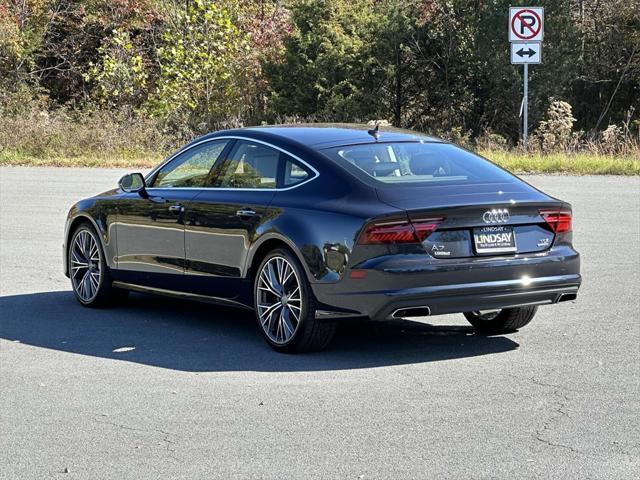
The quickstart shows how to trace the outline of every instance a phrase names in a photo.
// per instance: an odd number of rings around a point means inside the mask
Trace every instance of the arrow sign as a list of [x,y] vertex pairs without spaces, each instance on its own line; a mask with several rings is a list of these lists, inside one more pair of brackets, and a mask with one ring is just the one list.
[[530,48],[527,50],[526,50],[523,48],[522,48],[516,52],[517,55],[521,57],[528,56],[526,57],[531,57],[536,54],[536,51]]
[[533,42],[529,43],[511,43],[511,64],[537,64],[541,63],[541,44],[538,42]]

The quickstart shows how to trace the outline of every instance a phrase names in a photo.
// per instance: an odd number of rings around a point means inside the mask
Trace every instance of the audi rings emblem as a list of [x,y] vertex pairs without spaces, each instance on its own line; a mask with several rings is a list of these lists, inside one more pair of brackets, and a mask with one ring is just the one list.
[[486,211],[483,215],[483,221],[488,224],[505,223],[509,221],[510,215],[507,209],[491,209],[493,210]]

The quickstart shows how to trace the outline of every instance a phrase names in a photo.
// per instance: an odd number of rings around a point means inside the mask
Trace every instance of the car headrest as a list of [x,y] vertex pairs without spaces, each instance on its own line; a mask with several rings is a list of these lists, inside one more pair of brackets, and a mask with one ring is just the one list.
[[266,149],[257,149],[251,152],[251,154],[247,156],[245,163],[254,169],[263,177],[271,177],[275,178],[278,164],[279,153]]
[[433,154],[427,153],[419,153],[413,155],[409,164],[411,171],[414,175],[435,175],[443,165],[443,162],[438,157]]
[[370,152],[365,149],[357,149],[348,152],[346,158],[355,164],[359,166],[365,164],[375,161]]

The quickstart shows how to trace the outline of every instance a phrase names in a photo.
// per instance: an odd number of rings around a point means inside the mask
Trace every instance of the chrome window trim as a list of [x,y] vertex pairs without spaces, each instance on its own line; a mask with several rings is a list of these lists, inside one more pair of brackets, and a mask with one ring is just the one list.
[[[320,173],[311,165],[297,156],[282,148],[265,141],[255,139],[248,137],[233,135],[226,135],[205,139],[195,143],[186,148],[175,153],[166,160],[149,172],[145,177],[145,181],[153,176],[162,168],[178,156],[204,143],[227,139],[236,140],[242,140],[261,144],[277,150],[291,157],[312,171],[314,175],[307,179],[301,182],[291,186],[283,188],[249,188],[207,187],[176,187],[175,190],[202,190],[225,191],[255,191],[274,192],[291,190],[301,186],[319,177]],[[148,187],[148,191],[173,189],[173,187]]]

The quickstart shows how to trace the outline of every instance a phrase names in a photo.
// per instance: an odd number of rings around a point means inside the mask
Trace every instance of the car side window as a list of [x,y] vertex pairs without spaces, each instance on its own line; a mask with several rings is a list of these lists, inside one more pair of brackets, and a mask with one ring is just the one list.
[[216,141],[207,142],[192,148],[178,156],[162,168],[155,177],[152,187],[157,188],[197,188],[206,186],[210,172],[214,164],[228,143],[227,139]]
[[222,158],[215,164],[213,175],[213,187],[220,188],[243,188],[266,189],[276,189],[278,170],[281,152],[273,148],[257,143],[242,140],[237,142],[231,153],[227,158]]
[[292,158],[285,155],[284,172],[283,183],[282,187],[289,187],[297,184],[302,182],[310,177],[310,173],[303,167],[294,161]]

